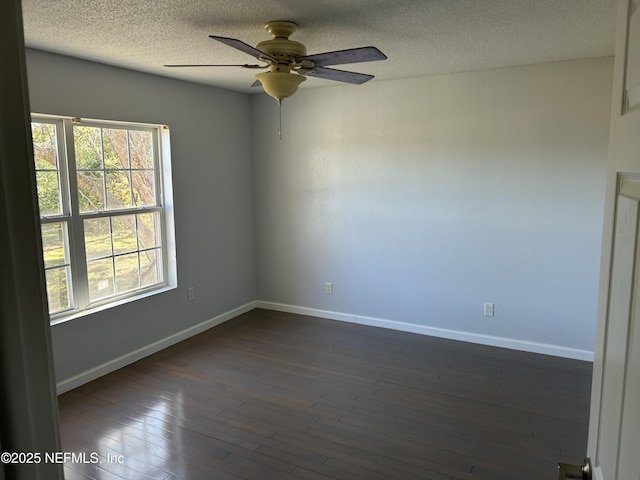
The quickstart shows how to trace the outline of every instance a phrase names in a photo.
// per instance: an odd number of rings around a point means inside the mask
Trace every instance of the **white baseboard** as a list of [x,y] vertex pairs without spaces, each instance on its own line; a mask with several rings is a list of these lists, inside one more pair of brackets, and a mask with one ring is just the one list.
[[443,338],[511,349],[593,362],[594,355],[593,351],[584,350],[561,346],[520,340],[439,328],[409,323],[337,312],[290,305],[273,302],[257,301],[255,306],[258,308],[299,314],[317,317],[397,330]]
[[256,308],[293,313],[364,325],[379,327],[438,337],[549,355],[588,361],[593,361],[593,352],[589,351],[554,345],[445,329],[409,323],[332,311],[316,309],[273,302],[253,301],[148,345],[116,358],[98,366],[57,382],[57,393],[61,394],[132,363],[224,322]]
[[59,395],[114,371],[179,342],[256,308],[257,302],[253,301],[241,306],[160,340],[119,357],[69,378],[57,382],[57,393]]

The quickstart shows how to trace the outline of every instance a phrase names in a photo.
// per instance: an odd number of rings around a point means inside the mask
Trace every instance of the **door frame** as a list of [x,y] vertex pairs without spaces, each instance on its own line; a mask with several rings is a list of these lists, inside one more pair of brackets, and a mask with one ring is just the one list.
[[[61,450],[49,319],[44,287],[45,283],[32,146],[21,4],[20,0],[1,0],[0,6],[0,62],[3,66],[3,73],[0,78],[0,197],[0,310],[0,439],[3,449],[9,452],[47,453]],[[63,479],[63,465],[43,462],[38,464],[0,463],[0,479],[23,480]]]

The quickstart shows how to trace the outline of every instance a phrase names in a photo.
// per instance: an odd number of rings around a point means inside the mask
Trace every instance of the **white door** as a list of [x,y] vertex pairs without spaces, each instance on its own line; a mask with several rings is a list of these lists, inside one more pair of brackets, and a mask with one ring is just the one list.
[[592,461],[594,478],[601,480],[640,480],[640,155],[640,0],[618,0],[616,48],[606,208],[604,229],[598,324],[596,341],[588,454]]

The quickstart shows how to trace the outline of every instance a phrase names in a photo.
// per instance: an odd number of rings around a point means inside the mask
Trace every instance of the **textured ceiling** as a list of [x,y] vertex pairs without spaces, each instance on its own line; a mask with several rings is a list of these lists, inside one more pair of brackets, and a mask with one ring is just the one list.
[[[254,72],[237,68],[170,69],[162,65],[174,63],[255,63],[252,57],[208,38],[209,34],[237,38],[251,45],[270,38],[262,25],[269,20],[290,20],[299,24],[299,30],[290,38],[306,45],[309,54],[356,47],[375,45],[389,57],[386,61],[336,67],[375,75],[377,80],[410,77],[613,55],[614,47],[614,0],[258,0],[22,0],[26,45],[30,47],[137,70],[245,92],[257,92],[251,88]],[[310,78],[301,88],[333,85],[330,81]]]

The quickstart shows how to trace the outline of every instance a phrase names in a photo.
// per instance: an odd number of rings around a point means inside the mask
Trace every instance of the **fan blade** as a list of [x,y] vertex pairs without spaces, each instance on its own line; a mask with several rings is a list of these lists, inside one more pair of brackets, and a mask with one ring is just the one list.
[[313,73],[300,73],[308,76],[343,82],[353,84],[363,84],[375,77],[372,75],[359,73],[323,67],[313,67]]
[[254,65],[242,64],[235,65],[229,64],[167,64],[163,67],[229,67],[252,68],[267,68],[267,66]]
[[252,84],[251,87],[258,87],[262,86],[261,82],[259,80],[255,80]]
[[332,65],[346,64],[384,60],[388,58],[379,50],[371,45],[367,47],[356,48],[338,51],[328,52],[318,54],[303,56],[296,58],[296,63],[300,63],[304,60],[312,61],[314,65],[319,67],[323,66]]
[[209,35],[209,37],[220,42],[237,49],[254,57],[260,59],[266,59],[277,63],[277,60],[269,55],[239,40],[231,38]]

